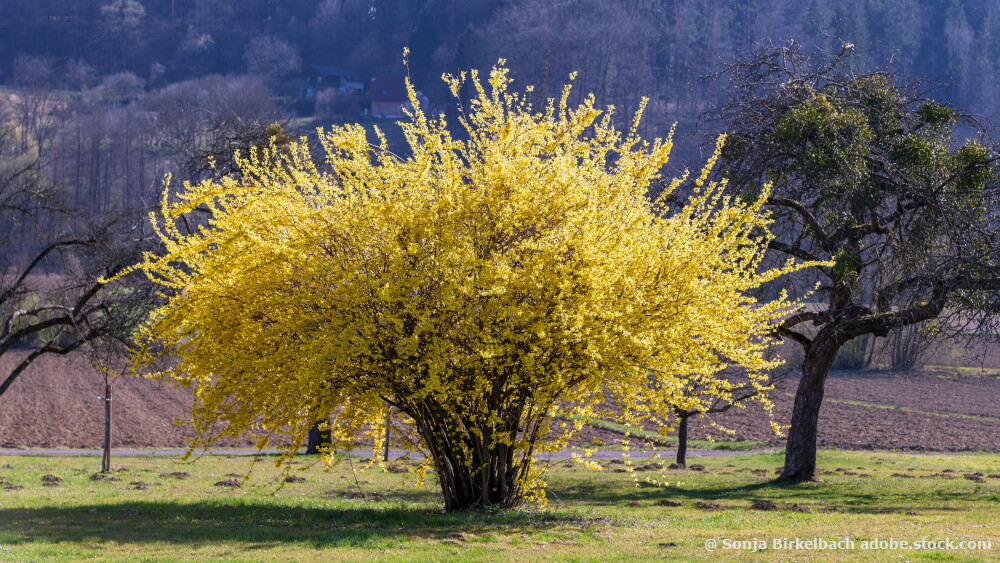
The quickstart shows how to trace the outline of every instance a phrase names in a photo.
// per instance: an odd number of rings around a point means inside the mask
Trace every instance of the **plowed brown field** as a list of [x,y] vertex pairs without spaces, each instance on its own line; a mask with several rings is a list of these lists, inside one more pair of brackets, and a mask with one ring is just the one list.
[[[0,399],[0,447],[98,447],[102,444],[104,417],[102,397],[105,391],[103,379],[92,367],[85,353],[73,353],[66,356],[41,356],[29,367]],[[186,447],[186,428],[171,423],[176,418],[188,418],[193,395],[188,389],[176,388],[166,383],[134,377],[118,377],[114,379],[113,400],[113,447]],[[0,374],[6,375],[26,353],[12,352],[0,359]],[[219,445],[236,446],[250,446],[251,441],[230,441]]]
[[[890,375],[885,373],[835,372],[828,377],[823,407],[820,414],[818,439],[819,445],[851,449],[887,449],[945,451],[979,451],[1000,452],[1000,378],[993,376],[961,376],[931,372]],[[765,423],[764,413],[732,410],[713,419],[725,427],[735,430],[737,438],[774,441],[775,445],[783,443]],[[774,394],[774,421],[786,425],[791,416],[792,400],[799,379],[790,377],[785,388]],[[702,422],[700,438],[709,432],[720,438],[725,436]]]
[[[940,373],[918,373],[895,376],[869,373],[835,372],[830,375],[819,425],[819,445],[853,449],[892,449],[942,451],[981,451],[1000,452],[1000,378],[989,376],[957,376]],[[84,353],[61,356],[40,357],[0,399],[0,447],[99,447],[103,430],[103,380],[93,371]],[[114,447],[185,447],[186,428],[171,424],[175,418],[186,418],[191,402],[191,392],[160,382],[128,377],[116,379],[114,401]],[[733,430],[737,439],[773,441],[776,446],[783,442],[774,436],[764,413],[734,410],[712,419]],[[796,379],[791,378],[784,389],[775,394],[775,420],[783,425],[789,420]],[[702,438],[709,432],[718,438],[731,439],[701,421],[691,438]],[[6,374],[20,355],[10,354],[0,360],[0,374]],[[608,442],[611,435],[592,429],[584,434],[585,441],[594,436]],[[222,446],[250,446],[250,441],[227,441]]]

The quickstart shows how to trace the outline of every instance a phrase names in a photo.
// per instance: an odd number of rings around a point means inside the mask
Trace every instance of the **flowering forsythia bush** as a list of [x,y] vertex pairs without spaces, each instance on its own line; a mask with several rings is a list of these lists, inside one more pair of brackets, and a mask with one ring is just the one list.
[[[151,314],[143,334],[178,360],[169,375],[195,390],[193,422],[200,446],[222,435],[255,435],[263,448],[278,432],[294,435],[286,455],[294,455],[313,423],[330,418],[334,450],[344,450],[367,434],[378,446],[388,408],[398,409],[418,433],[417,447],[438,475],[448,510],[486,504],[507,507],[542,495],[544,488],[532,455],[564,446],[576,427],[562,422],[594,415],[601,405],[616,404],[628,421],[664,421],[674,406],[705,400],[682,394],[686,377],[709,379],[728,362],[738,362],[755,374],[773,366],[762,355],[770,324],[791,306],[783,299],[757,304],[748,291],[800,265],[758,272],[766,240],[758,235],[768,223],[759,202],[742,205],[723,195],[723,187],[697,179],[698,190],[682,210],[671,215],[645,195],[669,156],[670,140],[649,143],[615,130],[591,97],[577,107],[568,107],[569,88],[539,111],[530,106],[527,95],[508,92],[508,73],[501,62],[484,85],[471,74],[476,94],[459,119],[466,135],[453,137],[442,118],[429,118],[416,104],[403,129],[413,155],[403,159],[389,152],[384,136],[374,147],[359,124],[319,133],[326,161],[316,164],[304,142],[289,149],[253,152],[240,162],[241,174],[192,186],[163,199],[162,214],[153,221],[166,249],[135,266],[164,287],[168,302]],[[456,98],[466,77],[446,77]],[[205,213],[210,212],[199,227],[179,229]],[[721,380],[713,392],[724,395],[728,386]]]

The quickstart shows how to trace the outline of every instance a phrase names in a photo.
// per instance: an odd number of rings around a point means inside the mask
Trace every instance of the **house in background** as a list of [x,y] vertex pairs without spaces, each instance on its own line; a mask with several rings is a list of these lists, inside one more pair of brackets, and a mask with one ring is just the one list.
[[309,65],[303,71],[304,83],[300,88],[300,98],[314,98],[318,92],[331,88],[335,88],[339,94],[361,94],[364,90],[364,81],[358,74],[329,65]]
[[367,97],[370,103],[370,115],[374,117],[399,118],[404,116],[403,109],[408,105],[408,98],[404,78],[400,76],[380,76],[372,79],[369,85]]
[[[399,118],[404,117],[403,110],[410,105],[406,87],[405,78],[401,76],[380,76],[372,79],[368,87],[367,98],[370,104],[370,113],[371,117],[392,118]],[[418,101],[424,110],[428,110],[429,100],[422,92],[416,91]]]

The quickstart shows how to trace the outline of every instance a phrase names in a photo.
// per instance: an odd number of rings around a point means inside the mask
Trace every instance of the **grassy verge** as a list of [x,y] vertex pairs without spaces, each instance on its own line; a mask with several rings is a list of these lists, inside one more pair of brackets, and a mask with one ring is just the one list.
[[938,365],[926,365],[922,367],[925,371],[940,372],[961,376],[978,377],[976,376],[987,377],[996,377],[1000,376],[1000,369],[988,368],[972,366]]
[[926,416],[930,416],[950,418],[960,418],[985,422],[995,422],[1000,421],[997,417],[990,417],[971,415],[956,413],[940,413],[914,409],[906,406],[880,404],[854,400],[828,399],[828,402],[874,408],[903,411]]
[[[771,454],[696,459],[706,470],[624,472],[622,464],[608,461],[599,473],[560,461],[548,473],[550,505],[501,513],[485,511],[445,515],[433,481],[418,487],[407,482],[407,474],[359,469],[357,459],[328,471],[307,462],[295,465],[291,475],[305,479],[278,487],[283,475],[265,460],[252,466],[251,476],[238,488],[215,485],[251,470],[251,458],[205,457],[192,464],[158,457],[128,458],[112,480],[92,480],[96,458],[25,456],[0,457],[0,479],[13,487],[0,490],[0,561],[133,560],[320,561],[341,560],[554,560],[760,560],[761,554],[750,549],[765,541],[769,558],[801,560],[933,560],[978,561],[1000,557],[1000,533],[994,517],[1000,506],[1000,477],[1000,456],[929,456],[886,453],[822,451],[821,482],[790,486],[772,481],[781,457]],[[862,548],[862,541],[993,540],[992,549],[911,550]],[[807,540],[815,537],[852,540],[855,548],[846,550],[773,547],[774,539]],[[771,511],[750,508],[753,502],[774,503]],[[43,486],[46,474],[63,480],[55,486]],[[632,476],[662,481],[662,486],[634,481]],[[709,540],[717,541],[716,551],[705,550]]]

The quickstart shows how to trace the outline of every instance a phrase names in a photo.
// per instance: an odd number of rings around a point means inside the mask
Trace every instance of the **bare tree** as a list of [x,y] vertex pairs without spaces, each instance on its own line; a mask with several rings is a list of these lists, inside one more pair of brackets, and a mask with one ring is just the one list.
[[149,110],[156,113],[156,143],[163,148],[163,156],[173,161],[185,179],[197,181],[216,174],[224,174],[235,171],[233,156],[236,150],[246,151],[252,146],[268,143],[271,137],[280,136],[279,142],[290,140],[283,134],[289,120],[272,102],[270,94],[259,78],[250,76],[236,77],[211,76],[200,79],[173,84],[149,96],[145,104]]
[[8,121],[0,120],[0,198],[0,355],[16,350],[30,350],[10,371],[0,377],[1,397],[31,364],[42,354],[66,354],[89,342],[130,334],[143,311],[154,302],[149,283],[128,289],[103,284],[100,280],[134,263],[148,241],[136,227],[142,214],[88,217],[75,212],[62,199],[57,189],[47,181],[46,163],[36,149],[18,154],[20,142]]
[[301,65],[301,59],[296,47],[289,43],[277,38],[269,36],[256,37],[249,42],[244,53],[244,62],[248,73],[262,77],[271,86],[277,86],[284,77],[299,70]]
[[929,321],[920,324],[901,326],[893,330],[885,340],[882,353],[888,358],[890,369],[905,372],[922,368],[928,359],[944,342],[944,335],[935,322]]
[[[718,384],[709,380],[703,381],[697,378],[688,379],[685,383],[685,396],[703,399],[698,406],[686,408],[675,407],[674,411],[677,421],[677,429],[678,443],[675,463],[685,468],[689,434],[689,419],[725,413],[734,407],[739,408],[748,408],[753,402],[764,408],[771,407],[770,398],[773,389],[783,389],[788,375],[794,367],[795,358],[789,356],[782,365],[773,369],[760,379],[751,379],[745,370],[737,366],[727,367],[723,378],[729,387],[725,396],[714,393],[711,388]],[[778,357],[778,346],[772,346],[767,352],[767,359],[772,360]],[[785,356],[795,355],[786,351]]]
[[652,69],[655,32],[652,9],[620,0],[608,2],[593,0],[520,0],[503,6],[482,32],[479,64],[488,68],[501,57],[509,60],[516,78],[524,84],[535,85],[540,99],[558,96],[559,92],[544,88],[546,84],[562,84],[571,73],[578,72],[574,95],[583,97],[593,92],[600,104],[615,105],[622,113],[624,127],[628,122],[629,114],[638,108],[641,98],[656,91]]
[[153,243],[137,227],[140,220],[134,213],[129,222],[121,218],[101,224],[88,221],[86,230],[58,238],[35,253],[26,261],[0,263],[0,355],[19,349],[31,350],[0,381],[0,398],[33,362],[43,354],[65,355],[87,344],[107,346],[125,344],[155,301],[150,285],[133,276],[126,287],[120,284],[107,285],[102,282],[138,260],[140,251]]
[[[106,289],[120,296],[113,305],[105,309],[104,330],[97,332],[90,326],[73,325],[75,335],[82,343],[94,369],[102,378],[104,385],[104,394],[98,398],[102,403],[104,417],[103,450],[101,472],[111,472],[112,420],[114,394],[113,390],[115,377],[125,374],[130,364],[130,348],[134,343],[133,335],[138,327],[145,319],[154,302],[148,283],[131,279],[127,282],[118,279]],[[145,246],[142,241],[129,241],[138,246]],[[125,256],[134,256],[134,252],[126,252]]]

